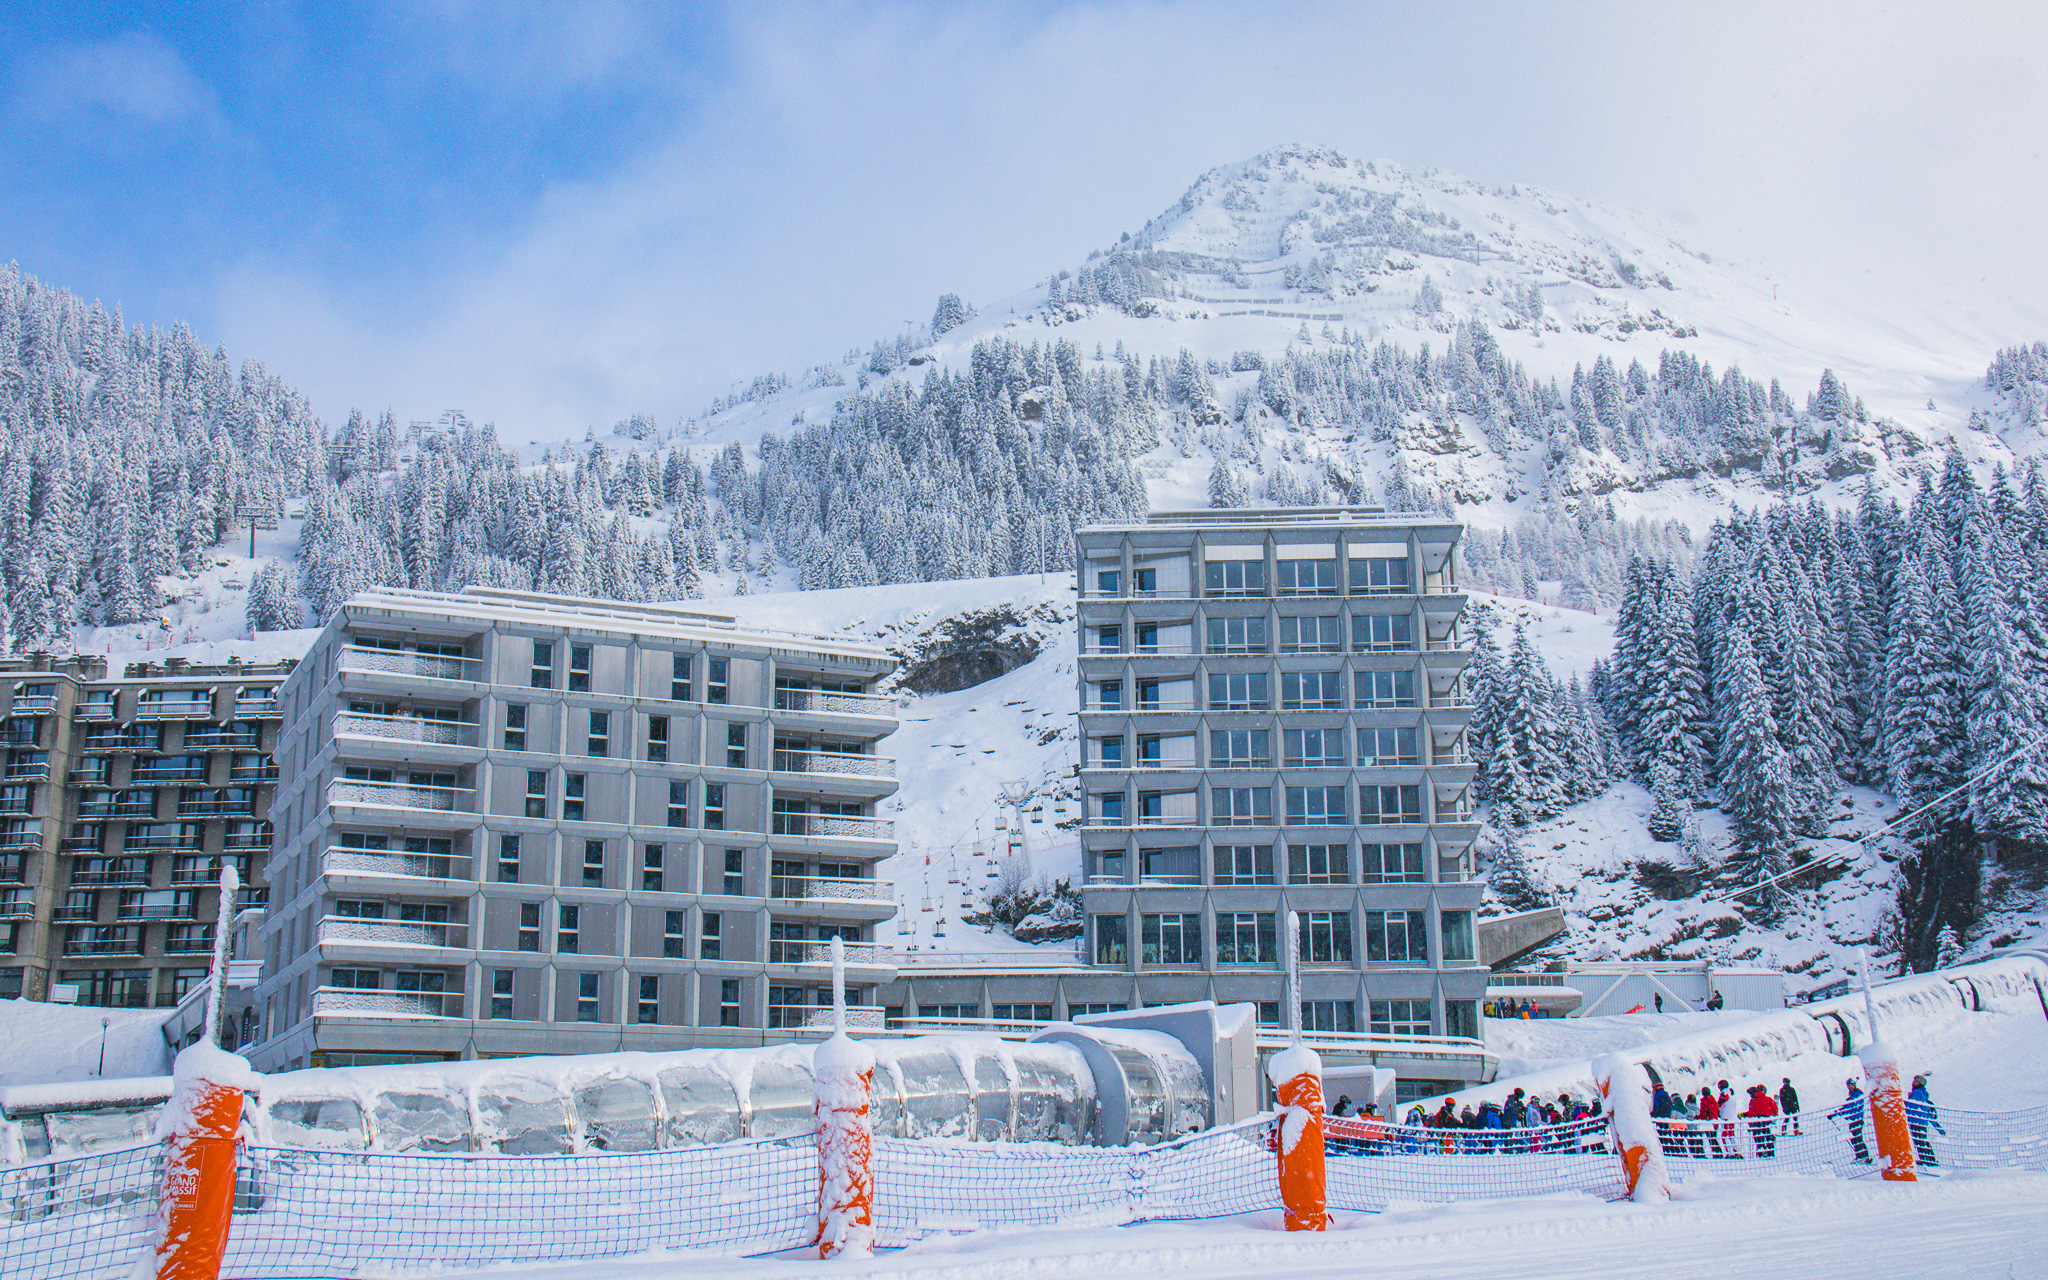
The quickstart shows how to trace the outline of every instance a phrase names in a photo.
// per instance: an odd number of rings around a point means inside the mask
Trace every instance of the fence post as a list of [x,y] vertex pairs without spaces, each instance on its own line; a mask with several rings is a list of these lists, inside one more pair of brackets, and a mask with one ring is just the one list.
[[1320,1056],[1303,1044],[1299,990],[1299,914],[1290,911],[1287,918],[1286,958],[1287,972],[1286,990],[1292,1041],[1290,1048],[1275,1055],[1268,1063],[1268,1077],[1275,1090],[1278,1115],[1276,1142],[1279,1188],[1289,1230],[1327,1230],[1329,1223],[1323,1126],[1323,1099]]
[[202,1041],[183,1050],[175,1060],[173,1091],[160,1131],[167,1140],[152,1271],[155,1280],[218,1280],[228,1239],[236,1181],[237,1135],[241,1119],[243,1090],[254,1077],[246,1060]]
[[1869,1042],[1857,1052],[1866,1073],[1867,1091],[1876,1143],[1882,1161],[1881,1176],[1884,1180],[1918,1181],[1914,1171],[1915,1157],[1901,1082],[1901,1071],[1895,1055],[1881,1039],[1871,989],[1867,951],[1861,955],[1862,981]]
[[1654,1203],[1670,1200],[1669,1178],[1656,1125],[1650,1110],[1651,1085],[1644,1067],[1618,1054],[1607,1054],[1593,1062],[1593,1074],[1608,1114],[1610,1140],[1623,1165],[1627,1195],[1637,1203]]
[[870,1257],[874,1243],[871,1096],[875,1059],[871,1047],[848,1038],[844,1029],[844,947],[837,936],[831,942],[834,979],[834,1034],[815,1049],[813,1063],[819,1168],[819,1256],[827,1259],[844,1255]]

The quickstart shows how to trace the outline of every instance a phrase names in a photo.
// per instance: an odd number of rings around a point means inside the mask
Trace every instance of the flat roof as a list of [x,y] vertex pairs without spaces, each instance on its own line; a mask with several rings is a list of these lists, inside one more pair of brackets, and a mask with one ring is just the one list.
[[1086,525],[1077,529],[1076,534],[1171,529],[1252,529],[1345,526],[1390,527],[1438,526],[1461,530],[1464,523],[1436,512],[1420,511],[1391,511],[1373,506],[1302,508],[1234,508],[1153,512],[1141,523],[1127,522]]

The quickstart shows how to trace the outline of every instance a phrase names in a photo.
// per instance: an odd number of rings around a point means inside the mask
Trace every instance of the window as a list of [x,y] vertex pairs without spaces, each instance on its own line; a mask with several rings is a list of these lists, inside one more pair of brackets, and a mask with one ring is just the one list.
[[1270,789],[1264,787],[1252,788],[1211,787],[1211,821],[1213,825],[1222,826],[1271,825]]
[[1105,596],[1117,596],[1121,594],[1121,570],[1097,570],[1097,594]]
[[1413,670],[1363,671],[1355,673],[1356,706],[1362,710],[1412,707],[1416,705]]
[[1348,863],[1348,847],[1343,844],[1289,845],[1289,882],[1293,884],[1340,884],[1349,882]]
[[1478,1039],[1480,1034],[1477,1001],[1445,1000],[1445,1035]]
[[648,736],[646,758],[650,763],[666,763],[669,758],[669,718],[665,716],[650,716],[648,723]]
[[1262,672],[1248,673],[1211,673],[1208,677],[1208,705],[1211,710],[1266,710],[1270,704],[1267,674]]
[[1283,737],[1286,765],[1291,768],[1342,767],[1346,764],[1342,730],[1336,728],[1284,730]]
[[1440,913],[1441,957],[1445,961],[1472,961],[1476,959],[1475,937],[1472,911],[1467,910],[1445,910]]
[[747,768],[747,725],[740,723],[727,724],[726,737],[726,764],[728,768],[743,769]]
[[721,923],[720,914],[716,912],[702,912],[700,919],[699,959],[715,961],[720,959],[721,945]]
[[507,834],[499,836],[498,853],[497,878],[500,883],[518,883],[520,879],[520,836]]
[[1351,592],[1361,594],[1407,594],[1411,589],[1410,561],[1406,556],[1396,557],[1370,557],[1354,558],[1349,561],[1349,578]]
[[1140,825],[1194,826],[1196,817],[1195,807],[1196,795],[1193,790],[1183,791],[1139,791],[1137,798],[1137,818]]
[[741,982],[736,979],[725,979],[720,981],[720,1026],[736,1027],[741,1025]]
[[1195,913],[1166,913],[1142,915],[1142,962],[1149,965],[1200,964],[1200,916]]
[[706,703],[722,705],[728,703],[729,681],[729,659],[713,658],[707,661]]
[[527,775],[527,783],[525,805],[525,817],[543,819],[548,816],[548,794],[547,770],[528,770]]
[[570,657],[567,686],[570,692],[588,692],[590,687],[590,677],[592,661],[592,647],[587,645],[572,645],[570,649]]
[[510,1019],[514,1017],[514,969],[494,969],[493,974],[488,1017],[495,1019]]
[[661,844],[652,843],[643,845],[641,889],[645,892],[662,892],[664,887],[664,872],[665,846]]
[[685,912],[678,910],[666,911],[664,918],[663,953],[664,958],[675,959],[687,958],[686,949]]
[[1091,851],[1089,855],[1094,861],[1095,870],[1092,874],[1098,879],[1122,882],[1126,875],[1126,854],[1122,847]]
[[344,968],[332,969],[329,983],[331,987],[350,990],[376,991],[381,987],[381,971],[374,969]]
[[1351,918],[1348,912],[1309,911],[1301,914],[1300,957],[1305,963],[1349,963],[1353,960]]
[[586,755],[600,758],[609,756],[610,718],[609,712],[591,711],[589,715]]
[[1377,1035],[1406,1035],[1425,1036],[1431,1034],[1431,1002],[1426,999],[1408,999],[1404,1000],[1374,1000],[1370,1002],[1370,1032]]
[[1108,654],[1122,652],[1122,629],[1120,625],[1102,625],[1095,628],[1093,651]]
[[1366,844],[1362,846],[1363,871],[1365,883],[1421,883],[1428,880],[1424,869],[1423,846],[1418,843]]
[[659,1023],[659,991],[660,981],[657,976],[647,975],[639,978],[639,998],[636,1005],[636,1022],[643,1024],[655,1024]]
[[1360,766],[1420,765],[1418,728],[1362,728],[1358,730]]
[[1142,567],[1134,570],[1133,577],[1134,594],[1148,597],[1158,595],[1158,568]]
[[1212,768],[1266,768],[1271,767],[1270,730],[1211,730],[1210,735],[1210,764]]
[[1343,825],[1347,823],[1346,788],[1339,786],[1288,786],[1286,790],[1286,824],[1291,825]]
[[1343,710],[1342,672],[1291,672],[1282,674],[1282,709],[1287,710]]
[[1109,710],[1120,709],[1122,705],[1122,680],[1109,680],[1096,683],[1096,704],[1101,709]]
[[1212,851],[1215,883],[1220,886],[1271,885],[1276,882],[1272,846],[1214,845]]
[[689,782],[685,780],[670,780],[668,784],[668,795],[666,823],[671,828],[684,828],[689,826]]
[[530,679],[530,684],[532,688],[552,689],[553,642],[535,641],[533,645]]
[[1218,912],[1216,916],[1216,946],[1217,962],[1221,964],[1271,964],[1277,962],[1276,918],[1274,913],[1240,913]]
[[1277,562],[1277,594],[1283,596],[1318,595],[1337,595],[1337,562],[1333,559],[1284,559]]
[[1200,869],[1199,848],[1194,846],[1178,846],[1164,848],[1142,849],[1140,854],[1145,879],[1188,884],[1200,884]]
[[1204,566],[1204,594],[1214,596],[1249,596],[1266,594],[1266,564],[1262,559],[1247,560],[1207,561]]
[[1267,652],[1267,619],[1263,617],[1239,618],[1225,618],[1211,617],[1206,621],[1206,651],[1213,654],[1263,654]]
[[723,892],[729,896],[742,896],[744,892],[744,860],[743,851],[739,849],[726,849],[724,853]]
[[1312,653],[1342,653],[1342,647],[1340,618],[1336,616],[1284,617],[1280,621],[1280,653],[1285,654]]
[[705,830],[725,830],[725,785],[721,783],[705,783],[704,794],[702,826]]
[[1095,963],[1105,965],[1124,965],[1128,963],[1127,917],[1120,915],[1097,915],[1094,919]]
[[1099,767],[1110,768],[1121,768],[1123,763],[1124,738],[1120,735],[1109,735],[1097,739],[1097,763]]
[[1360,652],[1413,650],[1414,644],[1412,616],[1407,614],[1359,614],[1353,618],[1353,648]]
[[505,722],[503,742],[503,749],[510,751],[525,751],[527,747],[526,725],[528,707],[524,704],[508,704],[505,709]]
[[1098,1002],[1070,1002],[1068,1008],[1069,1017],[1079,1017],[1093,1014],[1126,1013],[1130,1007],[1126,1003]]
[[381,901],[338,899],[335,905],[335,915],[344,918],[377,920],[385,918],[384,905]]
[[672,667],[670,700],[680,702],[692,701],[692,654],[676,653],[672,655]]
[[1421,809],[1421,787],[1417,785],[1397,785],[1393,786],[1361,786],[1360,791],[1361,810],[1360,825],[1375,825],[1421,823],[1423,819]]
[[1348,1001],[1304,1001],[1300,1004],[1303,1030],[1309,1032],[1355,1032],[1355,1007]]
[[539,903],[520,903],[520,924],[517,940],[517,950],[524,952],[540,952],[540,912],[541,908]]
[[1366,911],[1367,959],[1372,962],[1407,963],[1428,963],[1425,914],[1421,911]]
[[603,888],[605,877],[605,842],[601,840],[585,840],[582,870],[582,883],[584,887]]
[[580,908],[574,905],[561,905],[559,909],[558,926],[556,937],[556,952],[564,954],[575,954],[579,953],[580,937]]
[[575,1021],[596,1023],[600,1020],[599,997],[599,974],[592,972],[577,973],[578,987]]
[[586,774],[567,774],[565,780],[565,793],[562,816],[565,821],[582,821],[585,815],[585,800]]
[[1054,1020],[1054,1006],[1050,1004],[1012,1004],[996,1003],[991,1005],[991,1016],[996,1021],[1017,1023],[1040,1022],[1050,1022]]
[[770,986],[768,997],[768,1020],[770,1028],[800,1028],[807,1025],[809,1018],[810,989],[796,986]]

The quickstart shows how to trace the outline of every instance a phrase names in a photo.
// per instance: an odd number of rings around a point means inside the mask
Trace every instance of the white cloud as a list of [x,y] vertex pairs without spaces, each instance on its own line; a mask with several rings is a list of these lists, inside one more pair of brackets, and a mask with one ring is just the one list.
[[56,46],[38,51],[21,71],[14,97],[16,111],[41,123],[70,122],[107,113],[156,126],[195,123],[216,128],[222,121],[215,98],[170,46],[148,33],[130,32],[99,43]]

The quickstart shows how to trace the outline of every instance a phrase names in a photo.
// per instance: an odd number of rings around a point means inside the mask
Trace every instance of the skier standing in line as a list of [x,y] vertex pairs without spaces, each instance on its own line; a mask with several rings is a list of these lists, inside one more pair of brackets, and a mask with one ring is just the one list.
[[1777,1102],[1785,1118],[1780,1130],[1796,1136],[1801,1134],[1798,1117],[1800,1109],[1798,1095],[1788,1077],[1783,1077],[1781,1087],[1777,1095]]

